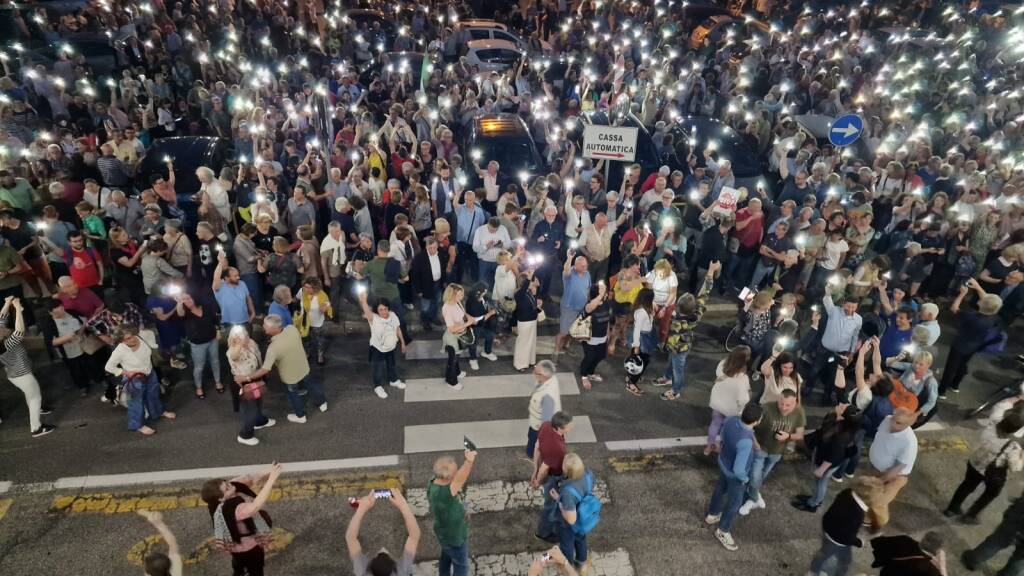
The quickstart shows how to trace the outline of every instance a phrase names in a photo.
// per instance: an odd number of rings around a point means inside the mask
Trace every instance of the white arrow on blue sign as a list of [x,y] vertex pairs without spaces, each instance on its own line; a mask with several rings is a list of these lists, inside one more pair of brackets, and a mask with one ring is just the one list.
[[864,125],[863,119],[858,114],[846,114],[833,121],[829,130],[829,141],[835,146],[839,147],[848,146],[854,143],[862,134]]

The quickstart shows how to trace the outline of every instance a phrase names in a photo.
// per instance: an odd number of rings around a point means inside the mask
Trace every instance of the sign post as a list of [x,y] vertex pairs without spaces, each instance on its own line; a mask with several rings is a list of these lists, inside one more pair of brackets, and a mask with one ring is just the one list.
[[631,162],[635,161],[638,131],[637,127],[620,127],[597,125],[586,125],[583,134],[583,157],[598,160],[610,160],[626,162]]
[[834,120],[829,127],[829,140],[832,145],[838,147],[844,147],[853,144],[863,134],[864,123],[863,119],[857,114],[846,114]]

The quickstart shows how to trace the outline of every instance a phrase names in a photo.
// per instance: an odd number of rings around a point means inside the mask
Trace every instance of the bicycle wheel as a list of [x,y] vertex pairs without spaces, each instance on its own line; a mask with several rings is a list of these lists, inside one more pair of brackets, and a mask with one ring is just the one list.
[[739,325],[733,327],[727,336],[725,342],[725,347],[728,352],[732,351],[743,342],[741,342],[742,331]]

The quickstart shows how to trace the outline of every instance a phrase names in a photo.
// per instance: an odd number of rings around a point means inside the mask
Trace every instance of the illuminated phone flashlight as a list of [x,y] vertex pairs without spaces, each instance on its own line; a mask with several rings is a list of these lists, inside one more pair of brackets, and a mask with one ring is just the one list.
[[700,195],[698,190],[691,190],[689,193],[689,199],[692,201],[699,201],[700,199]]
[[574,166],[577,168],[581,168],[583,165],[583,160],[578,158],[574,160]]
[[795,243],[797,247],[802,247],[806,245],[807,236],[803,233],[798,233],[795,238]]
[[816,313],[819,312],[820,309],[819,305],[816,304],[811,306],[811,310]]
[[525,246],[526,244],[526,239],[524,238],[517,238],[514,242],[520,246]]
[[891,272],[889,271],[888,271],[883,274],[883,278],[887,280],[890,280],[892,276]]
[[258,194],[257,193],[256,198],[257,203],[261,203],[266,201],[267,200],[266,195],[262,194]]
[[223,254],[224,252],[225,254],[225,250],[223,246],[223,245],[218,243],[215,247],[216,251]]
[[776,341],[777,345],[783,349],[787,348],[791,343],[790,337],[786,336],[781,336]]
[[170,163],[172,160],[170,156],[168,155],[164,155],[162,160],[163,160],[164,163]]
[[243,165],[248,163],[248,158],[243,154],[238,156],[238,162]]
[[166,295],[171,296],[175,296],[181,294],[182,290],[180,285],[174,284],[169,284],[164,287],[163,291]]
[[838,274],[832,274],[828,279],[828,283],[834,285],[838,285],[841,281],[841,276]]
[[482,157],[482,153],[479,148],[474,148],[471,152],[471,158],[476,161],[479,161]]
[[46,230],[49,226],[48,222],[44,221],[46,220],[40,220],[42,221],[37,221],[35,224],[36,229],[42,231],[42,230]]
[[578,241],[573,239],[570,243],[570,249],[573,250],[577,250],[579,245]]
[[357,294],[365,294],[367,291],[367,287],[363,284],[359,284],[356,288]]
[[525,171],[519,171],[518,176],[519,180],[525,184],[528,180],[530,176],[529,172]]
[[634,205],[633,201],[629,200],[630,201],[625,202],[625,208],[628,210],[632,210],[634,206]]
[[352,162],[356,162],[359,161],[360,157],[360,153],[358,151],[354,150],[354,151],[350,152],[349,157]]
[[917,344],[911,343],[902,347],[903,352],[908,355],[914,355],[917,351]]
[[467,177],[463,175],[459,175],[461,176],[457,177],[457,181],[460,186],[465,186],[467,182]]

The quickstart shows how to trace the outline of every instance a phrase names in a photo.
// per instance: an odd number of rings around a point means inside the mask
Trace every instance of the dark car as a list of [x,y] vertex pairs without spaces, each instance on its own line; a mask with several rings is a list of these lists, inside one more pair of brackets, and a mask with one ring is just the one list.
[[156,177],[167,177],[165,158],[172,158],[175,171],[175,188],[179,207],[185,212],[191,228],[198,221],[197,214],[198,205],[193,201],[193,196],[199,191],[200,185],[195,173],[197,168],[204,166],[211,168],[217,176],[223,167],[236,158],[232,142],[228,139],[204,136],[188,136],[160,138],[153,141],[140,165],[136,178],[137,185],[140,189],[147,188]]
[[669,132],[674,138],[676,165],[669,164],[672,169],[682,169],[691,149],[700,154],[713,141],[718,159],[730,159],[736,187],[746,187],[751,190],[758,186],[767,186],[766,172],[759,157],[732,127],[721,121],[706,117],[684,117],[677,120],[670,128]]
[[[633,163],[639,164],[642,169],[642,174],[648,174],[660,168],[660,160],[652,138],[648,130],[636,116],[629,112],[615,115],[611,125],[625,127],[634,127],[638,129],[636,154],[634,162],[611,161],[607,169],[607,175],[606,190],[616,190],[620,188],[625,169]],[[569,136],[576,144],[578,149],[582,150],[582,138],[585,124],[602,125],[610,125],[608,113],[603,111],[584,112],[580,117],[581,121],[569,132]]]
[[474,119],[462,142],[461,149],[471,186],[475,187],[480,185],[479,179],[471,169],[471,161],[479,156],[482,168],[486,168],[486,163],[493,160],[499,162],[499,183],[519,181],[524,172],[532,177],[540,175],[546,167],[525,123],[521,117],[515,114],[500,113],[485,115]]

